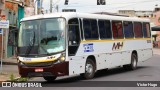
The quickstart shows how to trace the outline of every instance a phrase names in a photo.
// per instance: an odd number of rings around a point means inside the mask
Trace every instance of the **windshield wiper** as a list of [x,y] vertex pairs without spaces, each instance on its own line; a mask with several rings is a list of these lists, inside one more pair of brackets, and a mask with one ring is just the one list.
[[[29,45],[26,51],[25,56],[28,56],[31,51],[35,43],[35,31],[33,31],[34,35],[33,35],[33,43],[32,43],[32,40],[30,41]],[[31,43],[32,43],[32,44]]]

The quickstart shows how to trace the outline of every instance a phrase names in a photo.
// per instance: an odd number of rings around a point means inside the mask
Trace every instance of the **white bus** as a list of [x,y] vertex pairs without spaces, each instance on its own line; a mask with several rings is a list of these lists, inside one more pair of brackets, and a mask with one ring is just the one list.
[[96,71],[103,69],[116,67],[118,66],[122,66],[126,69],[133,70],[137,68],[137,63],[151,58],[153,54],[152,49],[152,43],[150,27],[150,21],[147,19],[143,19],[132,17],[128,17],[105,15],[91,14],[71,12],[66,13],[57,13],[42,15],[33,16],[21,19],[21,24],[19,32],[18,49],[18,60],[19,74],[23,77],[33,77],[37,76],[44,77],[45,80],[50,81],[55,80],[57,76],[71,75],[75,75],[79,74],[85,78],[90,79],[94,77]]

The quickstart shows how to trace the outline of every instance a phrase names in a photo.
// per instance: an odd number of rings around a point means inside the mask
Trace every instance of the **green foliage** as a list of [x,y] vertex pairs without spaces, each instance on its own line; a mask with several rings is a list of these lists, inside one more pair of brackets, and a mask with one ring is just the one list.
[[12,73],[9,78],[10,78],[10,81],[15,81],[15,77]]
[[15,77],[12,73],[9,78],[11,79],[8,81],[12,81],[25,82],[29,80],[29,78],[28,77],[24,77],[16,78]]
[[22,77],[18,79],[18,81],[23,82],[25,82],[29,80],[29,78],[27,77]]

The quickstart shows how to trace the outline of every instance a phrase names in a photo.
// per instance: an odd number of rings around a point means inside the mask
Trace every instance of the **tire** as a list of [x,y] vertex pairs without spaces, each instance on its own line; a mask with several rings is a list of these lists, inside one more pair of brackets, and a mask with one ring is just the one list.
[[86,79],[92,79],[94,77],[96,68],[95,64],[92,59],[87,59],[85,66],[85,73],[81,74],[82,77]]
[[58,77],[54,76],[45,76],[43,77],[47,82],[51,82],[56,81],[54,80]]
[[127,65],[125,65],[122,67],[126,70],[135,70],[137,67],[138,58],[136,54],[134,52],[131,56],[131,64]]

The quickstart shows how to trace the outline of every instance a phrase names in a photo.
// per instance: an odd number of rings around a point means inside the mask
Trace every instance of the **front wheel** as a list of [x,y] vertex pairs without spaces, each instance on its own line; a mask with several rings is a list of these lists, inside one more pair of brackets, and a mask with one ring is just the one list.
[[127,65],[124,65],[123,68],[127,70],[135,70],[137,67],[138,58],[136,54],[133,53],[131,56],[131,64]]
[[51,82],[56,81],[54,80],[58,77],[54,76],[45,76],[43,77],[47,82]]
[[92,59],[87,59],[85,66],[85,73],[84,73],[80,75],[86,79],[90,79],[94,77],[96,68],[95,64]]

